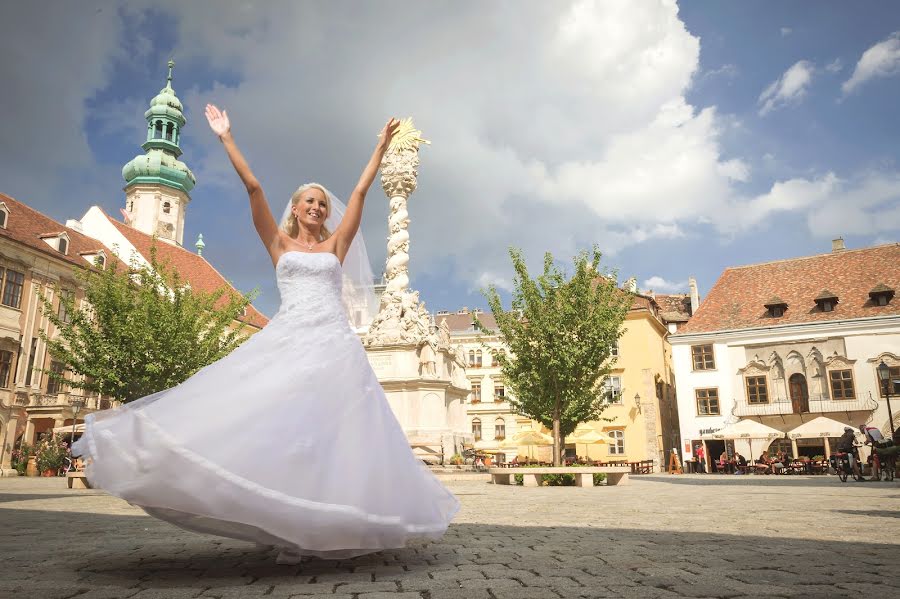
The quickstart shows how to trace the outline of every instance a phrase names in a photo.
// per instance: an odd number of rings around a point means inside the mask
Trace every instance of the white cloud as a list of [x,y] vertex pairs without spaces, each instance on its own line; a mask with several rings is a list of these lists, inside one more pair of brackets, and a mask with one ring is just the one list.
[[782,37],[785,37],[789,35],[793,32],[793,29],[789,27],[781,27],[780,32]]
[[660,276],[653,276],[643,281],[641,287],[644,289],[650,290],[661,293],[678,293],[687,291],[688,287],[688,281],[671,282]]
[[804,97],[811,82],[815,71],[814,64],[806,60],[800,60],[789,68],[781,77],[772,83],[763,91],[758,100],[760,107],[759,113],[762,117],[775,109],[790,103],[797,103]]
[[709,78],[722,77],[726,79],[732,79],[738,76],[739,70],[737,66],[730,63],[726,63],[715,69],[708,70],[703,73],[703,78]]
[[826,71],[832,73],[836,73],[840,72],[843,68],[843,61],[839,58],[837,58],[825,66]]
[[865,51],[857,63],[852,76],[842,84],[842,90],[845,95],[854,91],[867,81],[873,78],[891,76],[900,72],[900,32],[895,32],[886,39],[876,44]]
[[741,214],[741,227],[755,225],[780,213],[794,213],[805,214],[809,231],[817,236],[829,238],[845,234],[876,234],[900,229],[900,172],[869,172],[851,179],[842,179],[830,172],[817,178],[811,179],[798,178],[775,183],[769,191],[750,200],[736,205],[731,214]]

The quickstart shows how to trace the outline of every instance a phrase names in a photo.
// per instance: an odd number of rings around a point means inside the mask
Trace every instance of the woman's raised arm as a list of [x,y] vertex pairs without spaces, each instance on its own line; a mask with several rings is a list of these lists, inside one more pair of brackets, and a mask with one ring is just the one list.
[[360,224],[366,194],[376,175],[382,160],[399,125],[399,120],[391,118],[383,128],[379,141],[369,161],[365,167],[354,189],[349,198],[345,214],[333,235],[336,239],[335,253],[342,262],[357,231]]
[[205,113],[211,128],[221,141],[232,164],[245,186],[249,197],[252,219],[259,236],[267,250],[273,258],[280,253],[280,239],[278,225],[274,219],[260,184],[252,172],[246,160],[238,148],[230,132],[230,122],[227,115],[227,111],[220,111],[215,105],[207,104]]

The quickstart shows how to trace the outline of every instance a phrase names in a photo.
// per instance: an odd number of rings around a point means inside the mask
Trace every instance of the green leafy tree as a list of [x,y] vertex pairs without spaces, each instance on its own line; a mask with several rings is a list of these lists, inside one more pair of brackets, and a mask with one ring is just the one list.
[[242,324],[234,324],[252,300],[252,295],[241,295],[226,287],[210,293],[193,289],[173,267],[159,260],[155,246],[151,250],[150,265],[140,265],[135,258],[128,265],[117,259],[110,260],[105,269],[76,269],[75,275],[84,291],[87,306],[76,308],[74,294],[56,293],[64,309],[54,310],[51,298],[41,294],[42,310],[58,333],[51,339],[43,329],[40,333],[53,359],[64,363],[65,370],[82,376],[73,380],[64,378],[64,372],[44,371],[52,378],[67,386],[102,394],[123,402],[128,402],[179,384],[203,367],[227,355],[247,338]]
[[[608,402],[601,390],[604,377],[608,374],[611,351],[623,331],[622,325],[632,302],[632,295],[616,286],[615,272],[600,273],[601,254],[595,246],[591,252],[581,252],[574,259],[574,273],[570,278],[556,265],[550,252],[545,255],[543,274],[531,279],[520,250],[509,249],[515,276],[510,310],[504,310],[496,288],[490,287],[484,292],[499,329],[499,335],[510,351],[496,355],[505,382],[513,393],[510,403],[517,412],[541,423],[553,431],[555,466],[561,463],[563,438],[573,432],[579,423],[599,419]],[[475,325],[484,332],[488,332],[481,322]]]

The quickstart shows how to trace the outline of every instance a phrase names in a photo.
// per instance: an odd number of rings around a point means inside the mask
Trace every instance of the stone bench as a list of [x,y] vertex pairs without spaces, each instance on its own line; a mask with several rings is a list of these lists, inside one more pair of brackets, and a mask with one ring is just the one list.
[[81,471],[66,472],[67,483],[67,487],[71,489],[86,489],[90,488],[85,473]]
[[623,485],[628,484],[628,477],[632,468],[625,466],[594,466],[592,467],[528,467],[490,468],[489,473],[494,484],[509,485],[514,483],[514,475],[523,474],[523,485],[527,487],[535,487],[540,486],[542,474],[574,474],[576,486],[583,487],[594,487],[593,475],[597,473],[606,473],[607,485]]

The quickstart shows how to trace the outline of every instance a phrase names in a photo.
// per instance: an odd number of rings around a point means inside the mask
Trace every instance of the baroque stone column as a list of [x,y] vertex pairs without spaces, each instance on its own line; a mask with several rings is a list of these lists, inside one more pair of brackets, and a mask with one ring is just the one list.
[[422,343],[428,338],[437,349],[436,337],[430,316],[424,306],[419,300],[418,292],[409,289],[409,259],[410,237],[407,229],[410,221],[407,206],[409,196],[415,191],[417,184],[418,150],[421,143],[431,143],[420,137],[421,132],[413,127],[412,118],[403,119],[382,161],[381,168],[381,179],[382,187],[389,200],[387,255],[385,270],[386,287],[381,299],[379,312],[371,324],[364,341],[365,346],[377,346],[401,343]]

